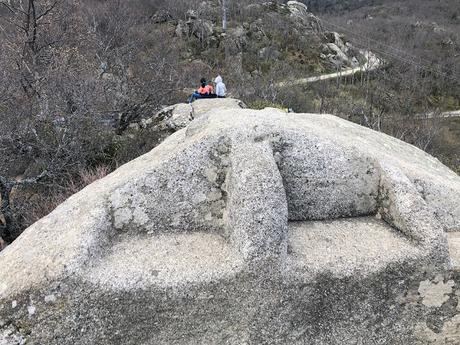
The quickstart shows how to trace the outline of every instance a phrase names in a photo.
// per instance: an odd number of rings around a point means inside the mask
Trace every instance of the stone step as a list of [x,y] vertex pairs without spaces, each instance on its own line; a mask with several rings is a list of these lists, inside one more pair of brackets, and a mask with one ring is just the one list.
[[208,233],[183,233],[181,234],[167,234],[156,236],[140,236],[120,239],[107,255],[103,255],[96,263],[85,272],[84,277],[92,282],[109,289],[120,290],[129,290],[133,288],[147,288],[152,286],[165,287],[177,286],[198,283],[206,283],[231,276],[238,271],[242,263],[238,255],[233,252],[232,248],[222,236]]

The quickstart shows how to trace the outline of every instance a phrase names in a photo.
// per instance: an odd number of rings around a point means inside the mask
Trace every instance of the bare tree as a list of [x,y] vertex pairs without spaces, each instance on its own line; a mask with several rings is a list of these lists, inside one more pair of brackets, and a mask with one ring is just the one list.
[[11,194],[14,188],[21,186],[37,184],[42,178],[46,176],[46,171],[42,172],[42,173],[35,177],[22,180],[11,180],[6,177],[0,176],[0,194],[1,198],[0,211],[3,219],[0,220],[0,240],[8,242],[12,242],[16,236],[17,229],[15,229],[15,222],[12,208],[11,207]]
[[222,4],[222,25],[223,31],[226,31],[227,29],[227,13],[228,9],[227,4],[227,0],[221,0]]
[[43,71],[42,67],[46,60],[46,53],[56,44],[59,39],[58,35],[49,38],[42,29],[50,23],[49,18],[60,3],[60,0],[50,1],[44,1],[39,3],[35,0],[10,0],[8,1],[1,1],[0,5],[7,9],[8,13],[3,19],[0,28],[6,43],[6,47],[12,55],[14,60],[15,66],[20,74],[20,81],[22,89],[29,99],[36,98],[40,109],[40,114],[43,115],[48,111],[48,96],[46,91],[42,86],[46,79],[42,73]]

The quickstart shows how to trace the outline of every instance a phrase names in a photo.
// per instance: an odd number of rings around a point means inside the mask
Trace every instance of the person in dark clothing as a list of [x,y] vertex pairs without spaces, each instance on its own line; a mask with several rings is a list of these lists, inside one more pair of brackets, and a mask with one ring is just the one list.
[[204,98],[216,98],[216,95],[214,94],[212,85],[208,84],[205,78],[200,79],[200,87],[193,93],[189,99],[189,103],[192,103],[194,100]]

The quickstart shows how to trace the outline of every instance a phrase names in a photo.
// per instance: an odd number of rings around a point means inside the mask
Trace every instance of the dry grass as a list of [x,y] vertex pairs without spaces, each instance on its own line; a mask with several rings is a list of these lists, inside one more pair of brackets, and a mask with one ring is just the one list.
[[76,176],[69,178],[63,189],[57,190],[51,195],[34,194],[29,199],[29,211],[25,216],[23,221],[27,224],[32,224],[50,213],[59,205],[71,196],[77,193],[90,184],[108,175],[112,170],[106,166],[100,166],[95,168],[86,168],[80,171]]
[[108,175],[111,171],[109,167],[105,166],[100,166],[93,169],[89,168],[84,169],[79,172],[76,179],[70,179],[67,185],[68,189],[67,190],[67,195],[66,199],[70,196],[78,192],[87,186],[100,179]]
[[435,146],[433,154],[441,160],[441,161],[459,174],[460,174],[460,118],[447,118],[442,121],[440,134],[437,139],[434,146]]

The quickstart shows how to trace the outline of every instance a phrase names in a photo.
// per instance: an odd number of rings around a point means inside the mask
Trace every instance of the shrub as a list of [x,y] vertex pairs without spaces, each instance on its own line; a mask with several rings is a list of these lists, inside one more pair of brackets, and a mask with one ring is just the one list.
[[111,172],[111,168],[107,166],[99,166],[94,168],[83,168],[74,176],[69,176],[63,188],[55,189],[51,188],[46,193],[41,190],[22,190],[17,192],[12,201],[14,208],[23,208],[22,217],[22,223],[24,227],[29,226],[50,213],[59,205],[72,195],[77,193],[90,184],[106,176]]

